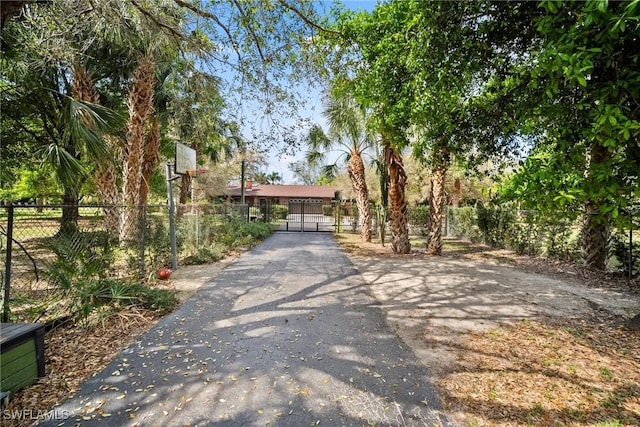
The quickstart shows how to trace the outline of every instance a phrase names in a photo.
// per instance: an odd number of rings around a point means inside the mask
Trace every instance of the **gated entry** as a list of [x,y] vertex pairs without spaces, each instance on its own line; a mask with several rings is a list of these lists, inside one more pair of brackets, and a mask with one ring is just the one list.
[[317,200],[311,199],[307,200],[297,199],[293,199],[289,201],[287,208],[287,213],[284,224],[280,228],[280,230],[287,231],[334,231],[336,224],[335,212],[334,205],[324,205],[321,200]]

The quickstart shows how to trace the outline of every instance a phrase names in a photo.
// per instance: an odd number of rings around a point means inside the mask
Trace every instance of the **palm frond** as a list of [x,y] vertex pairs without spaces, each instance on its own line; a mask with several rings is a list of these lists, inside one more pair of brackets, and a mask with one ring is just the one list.
[[333,164],[323,166],[322,171],[322,177],[326,178],[330,180],[334,180],[337,176],[339,172],[339,168],[337,164],[335,163]]
[[311,165],[316,165],[320,164],[325,158],[325,154],[326,153],[315,150],[311,150],[306,153],[305,160]]
[[326,100],[323,114],[329,125],[330,132],[334,137],[347,136],[350,140],[354,141],[358,139],[364,125],[364,121],[361,113],[354,99],[347,96],[338,98],[331,97]]
[[87,171],[86,170],[79,160],[61,146],[53,143],[43,147],[41,159],[42,158],[44,163],[50,165],[56,172],[56,176],[62,185],[67,185],[76,182],[87,175]]
[[101,160],[109,155],[108,145],[102,135],[115,134],[122,131],[125,121],[122,115],[111,109],[100,105],[66,96],[68,104],[68,108],[63,114],[63,123],[65,123],[64,139],[73,141],[79,150],[86,153],[89,158],[96,160]]
[[331,142],[324,132],[322,128],[317,125],[313,125],[310,129],[306,137],[308,145],[314,150],[327,150],[331,147]]

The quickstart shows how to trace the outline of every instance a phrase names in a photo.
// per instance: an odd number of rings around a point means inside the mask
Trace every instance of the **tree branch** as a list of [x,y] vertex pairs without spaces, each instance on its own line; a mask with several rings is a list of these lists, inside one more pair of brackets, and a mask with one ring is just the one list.
[[162,22],[155,16],[150,12],[138,4],[136,0],[130,0],[131,4],[143,14],[156,24],[159,27],[166,30],[179,39],[184,39],[184,35],[169,25]]
[[278,3],[285,8],[293,12],[301,19],[310,27],[318,30],[323,32],[335,35],[342,36],[342,34],[336,31],[325,28],[319,25],[311,20],[303,13],[299,9],[283,0],[278,0]]
[[[265,57],[262,50],[260,42],[247,19],[247,23],[245,27],[251,36],[255,44],[259,54],[262,61],[265,62]],[[237,8],[240,13],[241,17],[246,20],[247,18],[244,10],[241,5],[237,0],[233,0],[233,1]]]
[[230,42],[233,49],[236,53],[239,62],[242,63],[242,58],[229,28],[223,24],[220,20],[216,15],[201,9],[183,0],[174,0],[174,3],[189,10],[198,16],[205,18],[210,19],[218,25],[225,33],[227,37]]

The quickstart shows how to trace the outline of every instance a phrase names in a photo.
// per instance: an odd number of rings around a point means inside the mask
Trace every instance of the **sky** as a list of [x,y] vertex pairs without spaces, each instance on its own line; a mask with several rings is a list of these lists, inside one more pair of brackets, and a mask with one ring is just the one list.
[[[276,172],[283,178],[283,184],[292,184],[296,183],[294,174],[289,170],[289,164],[299,160],[303,160],[306,150],[304,148],[294,153],[283,154],[276,152],[280,150],[271,150],[267,158],[268,164],[265,172],[269,173]],[[322,95],[319,88],[300,87],[299,89],[304,97],[307,99],[307,106],[299,110],[298,114],[301,118],[308,119],[310,123],[317,123],[326,130],[327,128],[326,122],[322,116]],[[371,11],[374,7],[377,1],[366,0],[342,1],[346,8],[359,11]],[[334,162],[339,153],[328,153],[327,158],[327,162]],[[328,8],[332,2],[330,1],[318,2],[319,6]],[[282,119],[284,123],[293,124],[293,120]],[[260,117],[254,117],[254,122],[264,121]]]

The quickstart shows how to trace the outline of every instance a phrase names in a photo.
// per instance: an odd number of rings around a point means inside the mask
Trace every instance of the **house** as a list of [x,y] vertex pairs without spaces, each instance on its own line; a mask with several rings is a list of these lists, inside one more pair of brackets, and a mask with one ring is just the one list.
[[[259,206],[266,203],[271,204],[287,205],[290,203],[298,203],[302,202],[323,205],[329,205],[336,195],[336,191],[333,187],[327,186],[303,185],[270,185],[266,184],[258,185],[253,185],[251,180],[247,180],[245,184],[245,200],[248,205],[253,206]],[[234,202],[240,202],[241,196],[241,186],[227,188],[227,196],[231,198]]]

